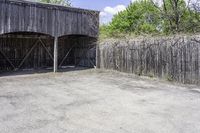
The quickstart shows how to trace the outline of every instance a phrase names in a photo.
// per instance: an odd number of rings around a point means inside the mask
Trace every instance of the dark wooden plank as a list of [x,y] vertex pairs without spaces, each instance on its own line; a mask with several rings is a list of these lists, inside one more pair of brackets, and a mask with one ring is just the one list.
[[98,37],[99,17],[99,12],[82,9],[68,7],[64,7],[55,5],[45,4],[30,2],[21,1],[7,0],[0,0],[1,13],[0,14],[0,34],[3,34],[13,32],[26,32],[24,31],[42,33],[57,37],[67,35],[74,34],[81,35],[85,35],[93,37]]

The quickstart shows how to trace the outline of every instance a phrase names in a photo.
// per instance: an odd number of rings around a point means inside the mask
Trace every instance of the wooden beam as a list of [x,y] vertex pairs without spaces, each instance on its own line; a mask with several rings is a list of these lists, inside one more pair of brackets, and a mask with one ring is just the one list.
[[41,39],[40,37],[39,40],[41,43],[41,44],[48,54],[53,61],[54,59],[52,55],[45,45],[45,44]]
[[54,73],[57,72],[58,68],[58,37],[55,37],[54,40]]
[[94,63],[93,63],[89,57],[86,59],[88,59],[91,64],[92,64],[95,69],[96,67]]
[[11,66],[15,69],[16,69],[12,62],[11,61],[1,49],[0,48],[0,52],[5,58]]
[[[95,46],[92,46],[94,45],[90,46],[84,51],[83,52],[81,56],[82,57],[75,65],[75,66],[79,65],[79,64],[82,60],[84,57],[88,59],[89,61],[89,59],[86,54],[87,54],[88,51],[93,47]],[[91,63],[91,62],[90,61],[90,63]],[[94,67],[95,67],[95,66],[94,65]]]
[[19,65],[15,70],[16,71],[20,69],[20,68],[24,63],[31,53],[35,48],[37,45],[39,41],[37,40],[30,50],[29,51],[25,56]]
[[22,35],[14,34],[10,34],[8,35],[1,35],[0,38],[3,38],[8,39],[6,38],[13,39],[39,39],[37,38],[44,39],[53,39],[49,36],[45,35]]
[[69,50],[66,54],[65,57],[64,57],[59,65],[59,67],[61,67],[63,63],[67,58],[69,54],[76,45],[75,43]]
[[61,67],[63,63],[66,59],[73,48],[72,46],[70,49],[62,60],[60,64],[59,63],[59,67]]

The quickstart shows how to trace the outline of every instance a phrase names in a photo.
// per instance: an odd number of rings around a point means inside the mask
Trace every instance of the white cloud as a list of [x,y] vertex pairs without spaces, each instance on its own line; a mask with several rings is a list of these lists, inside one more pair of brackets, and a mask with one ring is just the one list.
[[125,5],[118,5],[114,7],[112,7],[108,6],[103,9],[104,10],[100,12],[100,18],[101,16],[100,20],[101,18],[101,23],[107,23],[111,21],[113,16],[113,15],[117,14],[117,13],[122,11],[126,9]]
[[110,7],[108,6],[104,8],[104,12],[106,12],[110,14],[114,15],[121,11],[125,10],[127,8],[123,5],[118,5],[114,7]]
[[102,17],[107,16],[107,13],[105,12],[100,12],[100,16]]

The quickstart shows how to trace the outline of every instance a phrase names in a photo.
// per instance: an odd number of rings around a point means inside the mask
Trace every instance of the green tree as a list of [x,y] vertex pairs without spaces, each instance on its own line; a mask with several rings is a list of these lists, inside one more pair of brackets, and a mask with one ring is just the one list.
[[126,10],[121,12],[114,16],[111,23],[110,22],[110,27],[112,31],[116,32],[133,33],[137,34],[146,33],[144,34],[155,33],[160,32],[160,26],[161,24],[159,11],[154,5],[151,1],[147,0],[140,0],[132,3],[128,6]]
[[185,0],[163,0],[162,4],[157,4],[152,1],[154,0],[139,0],[130,4],[127,8],[127,9],[121,12],[114,16],[110,24],[106,25],[99,29],[105,31],[101,33],[103,33],[107,32],[105,36],[117,36],[123,33],[124,34],[133,34],[137,35],[150,34],[164,34],[187,33],[193,33],[200,32],[200,1],[199,4],[195,3],[190,4],[185,2]]
[[38,0],[41,2],[49,3],[58,4],[66,6],[71,6],[71,1],[69,0]]
[[180,32],[181,30],[181,26],[185,25],[184,24],[184,19],[185,21],[188,17],[186,16],[188,16],[188,12],[185,1],[183,0],[163,0],[162,14],[165,21],[164,26],[163,24],[165,32]]
[[104,24],[102,25],[100,25],[100,38],[106,38],[110,36],[111,35],[110,31],[110,27],[109,29],[108,25]]
[[163,25],[162,25],[164,33],[180,33],[178,32],[185,33],[194,33],[199,31],[200,21],[199,22],[200,16],[200,12],[196,11],[197,10],[189,5],[190,1],[189,0],[188,5],[185,0],[163,0],[163,3],[161,7],[156,6],[160,11],[162,17],[164,21]]

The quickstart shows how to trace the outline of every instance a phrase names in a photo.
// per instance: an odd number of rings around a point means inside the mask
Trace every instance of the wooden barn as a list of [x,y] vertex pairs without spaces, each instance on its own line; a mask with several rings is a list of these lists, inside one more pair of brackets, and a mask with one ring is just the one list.
[[49,4],[40,3],[24,1],[20,0],[0,0],[0,71],[9,71],[23,69],[30,69],[53,68],[55,73],[59,67],[60,68],[70,65],[79,66],[91,67],[95,66],[95,59],[96,55],[95,51],[96,43],[98,37],[99,25],[99,12],[95,11],[82,9]]

